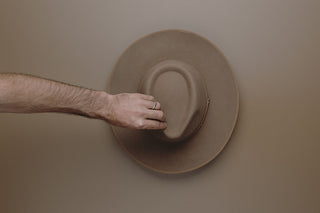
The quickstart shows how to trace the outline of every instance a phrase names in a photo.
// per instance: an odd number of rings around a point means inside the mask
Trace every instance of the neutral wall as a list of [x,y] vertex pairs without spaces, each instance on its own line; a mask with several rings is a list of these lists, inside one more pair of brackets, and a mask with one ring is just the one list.
[[320,212],[320,148],[319,137],[320,115],[320,6],[319,0],[241,0],[220,1],[216,0],[157,0],[94,0],[90,1],[68,0],[44,0],[30,1],[0,0],[0,72],[12,72],[27,73],[100,90],[106,90],[112,68],[123,50],[134,41],[144,35],[158,30],[177,28],[195,32],[209,39],[220,48],[229,60],[239,84],[240,92],[240,114],[237,127],[228,145],[218,158],[200,170],[184,175],[161,175],[144,169],[128,157],[120,148],[106,123],[76,116],[56,114],[34,114],[30,115],[0,114],[0,212],[6,213],[107,212],[218,212],[222,213],[237,212]]

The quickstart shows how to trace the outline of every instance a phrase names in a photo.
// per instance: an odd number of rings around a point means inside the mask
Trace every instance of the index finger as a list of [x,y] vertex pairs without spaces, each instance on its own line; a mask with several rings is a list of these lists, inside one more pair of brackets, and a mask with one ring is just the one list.
[[153,96],[140,93],[137,93],[138,96],[140,96],[140,98],[151,101],[155,100],[154,99],[154,97]]

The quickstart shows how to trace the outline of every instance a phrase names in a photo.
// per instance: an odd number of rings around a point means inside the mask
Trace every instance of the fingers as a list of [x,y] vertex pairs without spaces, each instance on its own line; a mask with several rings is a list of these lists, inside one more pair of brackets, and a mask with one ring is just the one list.
[[[161,107],[160,103],[156,101],[157,102],[153,101],[156,99],[153,96],[139,93],[135,93],[136,97],[142,99],[143,103],[143,105],[149,109],[158,110],[162,109],[161,108]],[[155,108],[154,106],[155,103]]]
[[165,120],[165,116],[163,111],[157,110],[148,110],[146,113],[146,118],[149,119],[158,120],[164,122]]
[[[161,104],[159,102],[149,101],[143,101],[143,104],[147,109],[159,110],[161,109]],[[154,105],[154,103],[156,103],[155,106],[155,108],[153,109]]]
[[143,94],[139,93],[136,93],[135,95],[140,98],[148,101],[153,101],[154,99],[154,97],[150,95]]
[[146,119],[145,121],[144,119],[143,128],[141,129],[163,129],[167,128],[167,124],[164,122],[154,120],[150,120]]
[[[157,120],[163,122],[165,121],[165,116],[163,111],[161,111],[161,104],[158,102],[153,101],[154,100],[153,96],[151,96],[140,94],[144,96],[144,98],[149,99],[149,100],[144,100],[143,105],[149,110],[145,111],[146,119]],[[151,99],[152,101],[150,101]]]
[[154,102],[154,96],[137,93],[132,94],[128,93],[124,93],[116,96],[117,98],[114,104],[112,104],[113,108],[113,117],[107,120],[115,125],[133,129],[164,129],[168,127],[165,121],[165,117],[164,113],[161,109],[161,106],[159,102]]
[[152,96],[148,96],[149,100],[144,101],[143,105],[147,108],[147,111],[145,111],[145,119],[143,120],[143,124],[141,129],[149,129],[154,130],[158,129],[159,130],[167,128],[167,125],[165,121],[165,116],[163,111],[161,111],[161,105],[159,102],[155,102],[152,100],[154,100]]

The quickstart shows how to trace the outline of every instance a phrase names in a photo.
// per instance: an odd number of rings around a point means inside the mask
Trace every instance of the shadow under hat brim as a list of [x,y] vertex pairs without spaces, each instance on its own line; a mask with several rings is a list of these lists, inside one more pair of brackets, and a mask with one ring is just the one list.
[[239,109],[239,94],[237,84],[232,70],[228,62],[222,53],[208,40],[194,33],[180,30],[166,30],[153,33],[143,37],[135,42],[129,47],[125,51],[121,56],[115,66],[109,84],[108,92],[112,94],[124,93],[137,93],[140,81],[147,69],[164,60],[179,60],[191,65],[199,71],[205,80],[209,97],[211,101],[203,124],[200,130],[193,136],[185,141],[174,143],[167,142],[155,137],[148,131],[127,129],[113,126],[112,129],[118,141],[124,149],[129,153],[131,157],[144,166],[155,171],[163,173],[181,173],[191,171],[200,167],[206,164],[215,158],[222,150],[230,138],[237,120]]

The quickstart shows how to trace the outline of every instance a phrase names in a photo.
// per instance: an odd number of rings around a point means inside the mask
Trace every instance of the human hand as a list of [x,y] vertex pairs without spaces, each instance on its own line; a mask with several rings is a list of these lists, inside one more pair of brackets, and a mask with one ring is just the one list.
[[136,93],[120,93],[122,94],[112,95],[106,94],[108,99],[107,104],[102,113],[105,120],[114,125],[132,129],[164,129],[168,126],[165,121],[165,116],[158,101],[154,110],[152,108],[154,104],[154,97],[147,95]]
[[160,103],[157,102],[156,108],[153,111],[154,99],[152,96],[135,93],[124,93],[116,95],[111,95],[106,92],[93,90],[37,77],[33,76],[18,74],[6,74],[0,73],[0,112],[23,113],[55,112],[76,114],[92,118],[96,118],[105,120],[114,125],[135,129],[165,129],[167,125],[165,121],[164,114],[160,107]]

